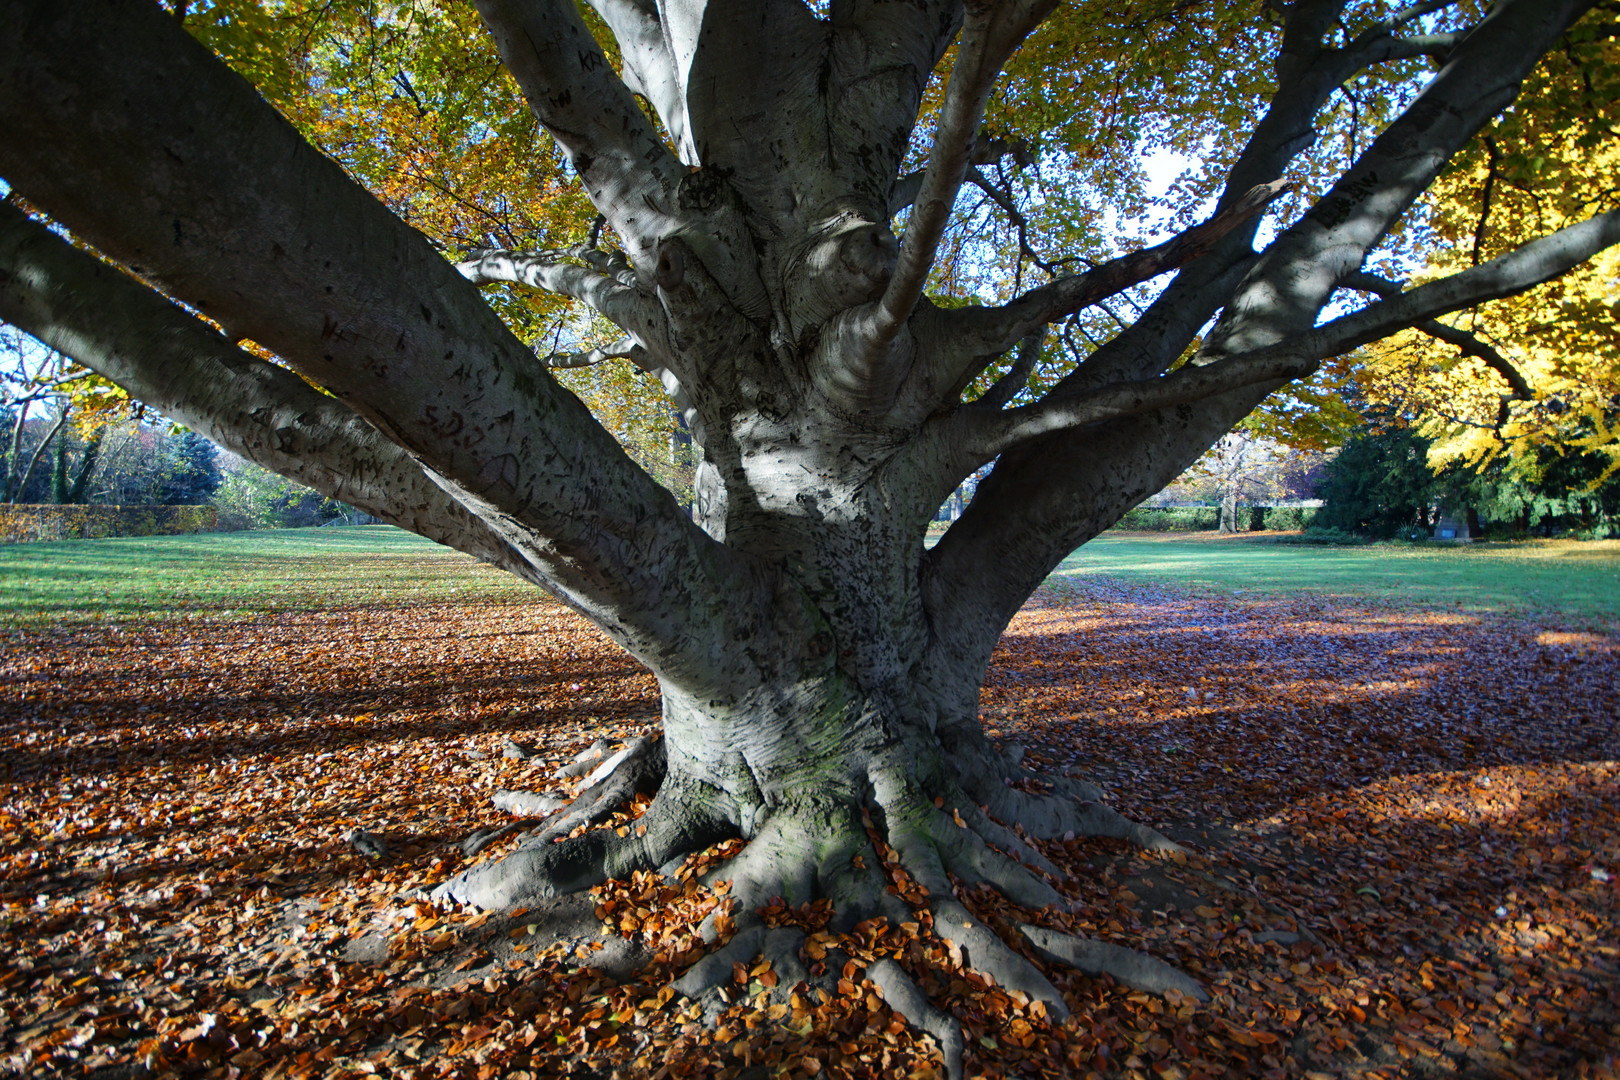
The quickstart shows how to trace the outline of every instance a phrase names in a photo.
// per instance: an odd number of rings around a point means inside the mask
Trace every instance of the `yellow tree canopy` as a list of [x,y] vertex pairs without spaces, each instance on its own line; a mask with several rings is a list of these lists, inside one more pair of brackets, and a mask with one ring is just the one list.
[[[1594,452],[1610,459],[1605,477],[1620,469],[1620,253],[1612,249],[1556,280],[1525,293],[1444,319],[1440,328],[1412,329],[1372,347],[1356,378],[1367,401],[1407,416],[1434,442],[1429,459],[1436,468],[1455,461],[1477,468],[1506,455],[1510,468],[1529,467],[1551,448],[1560,454]],[[1438,278],[1495,257],[1530,238],[1620,205],[1620,55],[1611,13],[1600,10],[1589,15],[1564,49],[1547,54],[1516,105],[1490,125],[1431,191],[1431,252],[1421,279]]]

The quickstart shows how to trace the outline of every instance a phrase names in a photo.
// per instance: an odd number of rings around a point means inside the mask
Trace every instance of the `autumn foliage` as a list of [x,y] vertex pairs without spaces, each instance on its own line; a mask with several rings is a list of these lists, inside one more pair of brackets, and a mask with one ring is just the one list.
[[218,508],[210,505],[181,506],[177,505],[146,506],[50,505],[13,504],[0,506],[0,543],[78,539],[171,535],[214,530],[218,524]]

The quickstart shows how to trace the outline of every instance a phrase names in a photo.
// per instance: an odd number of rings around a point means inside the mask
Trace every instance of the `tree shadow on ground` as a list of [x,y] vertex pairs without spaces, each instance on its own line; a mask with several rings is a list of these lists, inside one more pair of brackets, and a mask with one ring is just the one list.
[[1105,784],[1120,808],[1147,820],[1185,823],[1261,818],[1297,800],[1395,775],[1534,763],[1620,760],[1620,642],[1608,637],[1451,614],[1358,609],[1314,601],[1212,601],[1152,596],[1138,604],[1116,601],[1096,607],[1031,606],[1002,641],[986,684],[982,709],[987,729],[1028,745],[1040,766],[1090,774]]
[[478,609],[374,609],[285,615],[227,624],[84,628],[69,639],[33,637],[17,653],[24,660],[3,675],[18,692],[0,701],[0,738],[7,746],[0,777],[17,782],[46,782],[58,776],[130,775],[160,763],[180,767],[257,757],[355,750],[405,739],[499,735],[518,738],[594,725],[606,728],[657,718],[656,682],[646,670],[621,651],[594,647],[582,655],[572,641],[578,630],[551,637],[546,629],[562,609],[538,603],[494,627]]
[[[1178,963],[1214,991],[1209,1007],[1171,1006],[1071,972],[1052,972],[1080,1018],[1065,1037],[1068,1068],[1197,1070],[1211,1054],[1229,1074],[1541,1075],[1601,1068],[1614,1043],[1618,914],[1613,876],[1619,876],[1616,653],[1612,639],[1444,615],[1353,609],[1320,601],[1225,603],[1127,589],[1086,606],[1032,605],[1008,632],[983,697],[985,723],[1001,739],[1026,743],[1034,770],[1071,770],[1102,778],[1119,808],[1194,845],[1180,862],[1085,839],[1046,845],[1051,858],[1072,872],[1073,929]],[[31,1017],[3,1054],[87,1022],[74,1008],[116,1015],[137,986],[157,1019],[113,1025],[101,1057],[119,1062],[163,1030],[170,1041],[265,994],[320,1002],[340,988],[373,1014],[405,1008],[396,992],[413,978],[447,986],[470,957],[425,915],[393,899],[463,868],[454,838],[504,818],[488,804],[494,789],[541,786],[556,761],[657,711],[653,680],[573,615],[545,603],[483,610],[449,606],[291,614],[199,628],[195,623],[36,635],[1,662],[0,749],[7,917],[0,934],[13,948],[0,985],[9,1015]],[[957,977],[941,971],[942,991],[965,1015],[978,1053],[1005,1071],[1040,1071],[1056,1042],[958,998]],[[515,969],[474,968],[480,979],[511,978],[524,1007],[561,1018],[601,985],[514,954]],[[386,970],[335,967],[360,938],[383,940]],[[369,860],[348,843],[356,827],[385,836],[394,853]],[[444,991],[441,1054],[456,1046],[458,992]],[[729,1052],[704,1035],[680,1051],[693,1061]],[[66,1008],[45,1009],[52,987],[84,980]],[[507,737],[541,749],[534,761],[502,758]],[[389,957],[389,939],[418,951]]]
[[1314,601],[1213,602],[1148,593],[1086,606],[1034,605],[1005,638],[985,694],[986,725],[1006,740],[1025,742],[1036,765],[1098,777],[1126,813],[1155,823],[1196,851],[1184,863],[1146,857],[1108,843],[1076,840],[1062,851],[1103,925],[1196,973],[1252,1014],[1273,1020],[1296,1062],[1329,1074],[1542,1075],[1612,1067],[1620,998],[1620,762],[1620,642],[1602,636],[1444,614],[1348,608]]

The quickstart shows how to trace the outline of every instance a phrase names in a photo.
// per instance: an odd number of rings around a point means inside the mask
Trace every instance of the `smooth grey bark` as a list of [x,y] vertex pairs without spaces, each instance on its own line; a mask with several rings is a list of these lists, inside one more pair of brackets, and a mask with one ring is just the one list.
[[221,446],[385,520],[461,550],[539,584],[546,580],[501,538],[429,480],[416,463],[337,400],[321,394],[291,372],[243,351],[207,326],[111,266],[77,249],[8,203],[0,202],[0,317],[128,389],[136,398],[189,425]]
[[[922,295],[934,252],[970,164],[993,145],[981,130],[985,100],[1004,61],[1051,6],[1046,0],[894,3],[834,0],[823,20],[792,0],[591,0],[626,56],[621,79],[570,0],[477,0],[498,49],[535,115],[562,148],[621,246],[473,252],[454,265],[314,150],[248,86],[152,6],[90,0],[70,14],[51,4],[0,1],[0,172],[22,196],[131,273],[93,261],[15,210],[0,211],[0,312],[246,455],[541,583],[569,600],[659,676],[662,739],[630,747],[561,821],[590,823],[649,776],[661,777],[641,835],[536,836],[513,857],[447,881],[441,896],[496,907],[543,899],[634,870],[666,867],[725,834],[751,841],[725,869],[745,921],[768,897],[836,899],[842,918],[907,914],[870,854],[869,819],[928,895],[936,927],[999,979],[1062,1006],[1047,979],[1007,944],[963,917],[952,882],[987,883],[1026,907],[1055,903],[1054,868],[1024,838],[1076,832],[1170,845],[1097,803],[1094,787],[1058,778],[1044,797],[1007,786],[1024,775],[1016,755],[989,745],[976,719],[980,682],[999,633],[1057,561],[1181,471],[1273,389],[1339,351],[1555,275],[1618,238],[1612,214],[1319,326],[1322,308],[1458,148],[1511,99],[1519,80],[1589,3],[1504,0],[1470,33],[1440,41],[1401,36],[1410,19],[1389,19],[1341,49],[1326,43],[1346,3],[1302,0],[1286,8],[1273,107],[1257,123],[1212,218],[1163,244],[1048,283],[996,307],[943,310]],[[1254,232],[1325,100],[1360,68],[1417,52],[1447,57],[1431,84],[1316,207],[1256,254]],[[659,375],[701,452],[693,522],[546,372],[547,364],[604,361],[611,352]],[[498,321],[476,288],[496,281],[552,290],[596,308],[625,334],[597,356],[537,358]],[[1049,323],[1169,270],[1177,276],[1146,313],[1039,398],[1015,404]],[[961,29],[959,56],[922,175],[901,176],[929,74]],[[939,544],[925,554],[921,538],[936,506],[968,473],[995,459],[995,469]],[[153,288],[278,355],[292,371],[250,356]],[[980,401],[963,401],[965,388],[1023,340],[1024,355]],[[1049,954],[1104,965],[1112,953],[1049,939]],[[1217,322],[1192,364],[1170,371],[1211,318]],[[904,236],[892,233],[891,207],[912,207]]]

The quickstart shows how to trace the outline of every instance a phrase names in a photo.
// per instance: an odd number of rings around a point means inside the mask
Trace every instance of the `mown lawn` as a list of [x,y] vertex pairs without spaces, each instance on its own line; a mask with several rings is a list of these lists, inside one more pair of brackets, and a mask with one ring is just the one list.
[[1215,535],[1113,532],[1098,537],[1065,560],[1053,575],[1054,582],[1115,577],[1137,585],[1153,583],[1178,586],[1201,592],[1240,593],[1254,597],[1311,595],[1377,603],[1529,617],[1601,629],[1620,625],[1620,541],[1585,542],[1553,540],[1458,545],[1393,543],[1346,547],[1321,547],[1282,543],[1265,535],[1222,538]]
[[102,620],[169,619],[194,614],[221,617],[328,607],[373,606],[500,599],[529,600],[541,595],[537,589],[454,551],[388,525],[52,542],[0,546],[0,627]]
[[[538,590],[451,550],[390,526],[368,526],[28,544],[0,546],[0,627],[98,620],[167,619],[205,611],[211,617],[350,606],[393,606],[409,603],[533,599]],[[1053,584],[1111,578],[1137,585],[1170,585],[1202,593],[1333,597],[1362,602],[1529,617],[1596,629],[1620,627],[1620,541],[1581,542],[1554,540],[1462,545],[1375,544],[1353,547],[1320,547],[1280,543],[1272,536],[1109,532],[1065,559],[1053,576]]]

